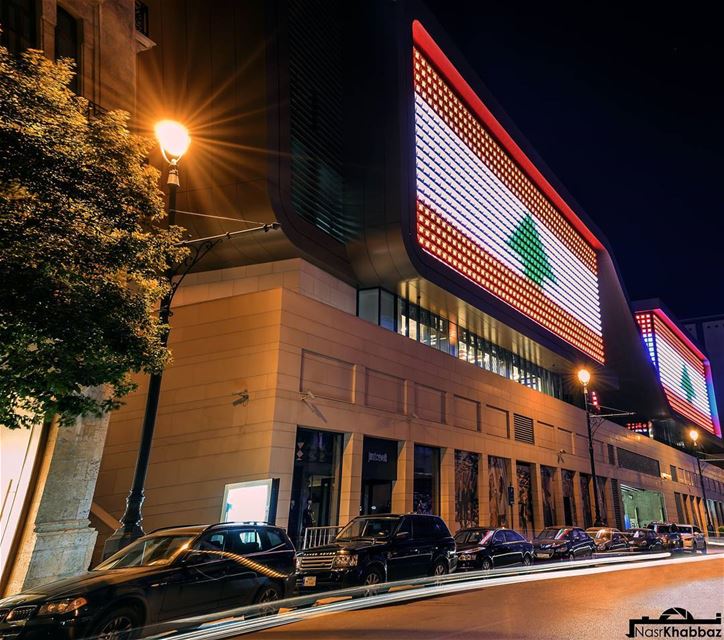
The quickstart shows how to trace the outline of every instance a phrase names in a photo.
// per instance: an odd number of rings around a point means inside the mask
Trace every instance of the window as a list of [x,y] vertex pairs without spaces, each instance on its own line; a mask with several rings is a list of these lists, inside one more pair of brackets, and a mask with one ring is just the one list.
[[421,517],[414,520],[414,530],[416,538],[436,538],[436,529],[434,519],[425,517]]
[[0,5],[0,24],[3,28],[0,32],[0,43],[12,53],[17,54],[29,48],[37,47],[36,6],[36,0],[1,0]]
[[255,553],[262,550],[262,543],[258,531],[254,529],[244,529],[246,530],[237,531],[232,534],[230,546],[233,553],[243,554]]
[[492,542],[494,544],[503,544],[505,541],[505,535],[503,531],[498,531],[494,534]]
[[286,545],[283,537],[279,531],[271,529],[266,531],[266,544],[264,544],[264,550],[272,549],[281,546]]
[[358,290],[358,316],[368,321],[415,340],[489,371],[516,381],[528,387],[558,398],[563,398],[562,377],[518,355],[484,339],[452,321],[380,288]]
[[63,58],[71,58],[75,63],[75,74],[69,86],[70,89],[78,95],[80,87],[79,79],[80,75],[79,36],[79,28],[78,21],[69,13],[59,6],[57,6],[57,17],[55,33],[55,55],[56,59]]
[[507,542],[519,542],[525,540],[519,534],[513,531],[504,531],[505,537]]

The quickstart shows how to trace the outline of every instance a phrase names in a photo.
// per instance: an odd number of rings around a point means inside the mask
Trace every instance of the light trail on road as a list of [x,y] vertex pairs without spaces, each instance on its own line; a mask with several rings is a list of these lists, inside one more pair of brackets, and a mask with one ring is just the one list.
[[[214,640],[239,636],[335,614],[395,604],[500,586],[560,579],[679,564],[715,561],[724,561],[724,554],[688,557],[672,557],[668,554],[653,554],[645,559],[640,556],[608,558],[591,561],[578,561],[555,565],[551,564],[541,565],[515,571],[503,570],[508,575],[497,575],[493,572],[478,576],[454,574],[434,584],[424,583],[418,588],[407,588],[364,598],[346,599],[281,613],[277,615],[253,619],[220,621],[195,630],[174,635],[174,640]],[[318,598],[324,598],[325,594],[318,594]]]

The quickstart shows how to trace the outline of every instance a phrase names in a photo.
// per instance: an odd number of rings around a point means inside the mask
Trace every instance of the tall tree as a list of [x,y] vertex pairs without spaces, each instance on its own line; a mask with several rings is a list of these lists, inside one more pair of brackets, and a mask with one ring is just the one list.
[[[158,186],[159,172],[146,161],[151,142],[128,131],[128,114],[113,111],[96,118],[88,118],[88,102],[68,90],[74,72],[69,61],[51,62],[39,51],[30,51],[16,58],[0,47],[0,424],[10,428],[28,426],[41,417],[56,414],[67,424],[83,413],[99,414],[117,406],[121,397],[133,388],[128,372],[160,370],[169,357],[160,340],[163,330],[153,310],[168,286],[165,276],[169,266],[182,258],[182,251],[173,245],[180,239],[180,228],[158,229],[158,223],[164,215],[163,195]],[[84,390],[105,384],[108,392],[100,399]]]

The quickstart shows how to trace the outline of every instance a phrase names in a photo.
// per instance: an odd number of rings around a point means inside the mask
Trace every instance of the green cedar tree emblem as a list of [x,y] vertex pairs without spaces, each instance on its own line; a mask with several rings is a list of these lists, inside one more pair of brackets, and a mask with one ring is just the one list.
[[691,403],[696,396],[692,381],[688,370],[687,366],[684,364],[681,376],[681,382],[680,380],[681,387],[685,394],[688,401]]
[[524,275],[541,287],[545,279],[555,284],[556,279],[534,220],[530,214],[528,212],[508,240],[508,245],[519,255],[524,268]]

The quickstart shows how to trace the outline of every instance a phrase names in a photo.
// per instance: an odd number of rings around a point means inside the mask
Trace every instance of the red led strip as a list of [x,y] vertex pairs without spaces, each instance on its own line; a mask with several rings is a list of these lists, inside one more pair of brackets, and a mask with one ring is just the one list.
[[524,313],[539,324],[567,341],[600,362],[604,362],[603,342],[601,338],[574,317],[562,310],[543,293],[541,289],[503,264],[425,205],[417,201],[418,241],[422,248],[496,296]]
[[437,73],[429,62],[418,50],[414,49],[413,60],[416,91],[470,149],[474,154],[478,156],[505,186],[557,236],[593,273],[597,273],[596,251],[582,239],[566,219],[553,205],[550,201],[531,181]]

